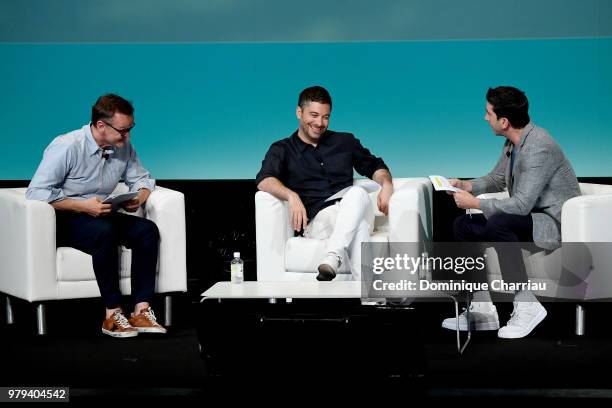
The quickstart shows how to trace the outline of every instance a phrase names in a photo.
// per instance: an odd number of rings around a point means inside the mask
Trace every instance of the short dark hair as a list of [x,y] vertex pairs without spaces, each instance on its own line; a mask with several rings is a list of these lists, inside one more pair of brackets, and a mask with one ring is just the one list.
[[131,116],[133,115],[134,109],[130,102],[118,95],[109,93],[99,97],[92,108],[91,123],[94,125],[99,120],[112,118],[116,112]]
[[529,105],[528,100],[524,92],[514,87],[506,86],[500,86],[495,88],[489,88],[486,95],[487,101],[491,104],[498,119],[504,117],[508,119],[512,127],[519,129],[524,127],[530,122],[530,118],[528,112]]
[[298,106],[303,109],[307,103],[314,102],[318,102],[324,104],[328,104],[331,110],[332,106],[332,102],[331,97],[328,91],[324,88],[320,86],[313,86],[303,90],[299,96],[298,102]]

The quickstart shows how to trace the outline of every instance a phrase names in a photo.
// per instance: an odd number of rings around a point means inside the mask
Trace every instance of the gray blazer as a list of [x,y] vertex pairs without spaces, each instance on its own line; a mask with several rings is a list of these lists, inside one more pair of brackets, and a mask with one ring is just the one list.
[[504,191],[507,187],[510,197],[505,199],[481,199],[480,204],[481,209],[487,218],[499,213],[524,215],[531,214],[533,222],[533,238],[537,246],[547,249],[554,249],[561,240],[561,210],[565,201],[580,194],[580,189],[574,170],[559,146],[550,136],[546,130],[529,123],[523,130],[515,159],[512,176],[510,170],[510,157],[513,146],[509,140],[504,144],[500,158],[492,171],[486,176],[473,180],[473,194],[478,195],[483,193]]

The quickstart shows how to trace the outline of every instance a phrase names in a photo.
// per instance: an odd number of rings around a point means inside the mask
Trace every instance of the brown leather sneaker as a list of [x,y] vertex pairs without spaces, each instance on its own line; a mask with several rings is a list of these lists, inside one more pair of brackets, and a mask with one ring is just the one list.
[[137,336],[138,332],[135,328],[131,326],[128,320],[121,311],[115,311],[113,315],[104,321],[102,325],[102,331],[103,333],[116,338],[125,338]]
[[164,334],[168,331],[157,322],[153,311],[149,306],[149,308],[142,310],[140,314],[136,315],[132,315],[129,319],[129,323],[140,333],[157,333]]

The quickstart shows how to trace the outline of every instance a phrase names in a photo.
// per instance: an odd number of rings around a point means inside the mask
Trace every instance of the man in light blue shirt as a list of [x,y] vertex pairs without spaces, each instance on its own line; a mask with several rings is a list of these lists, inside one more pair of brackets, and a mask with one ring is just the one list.
[[[154,293],[159,237],[157,226],[149,220],[113,211],[112,205],[103,203],[104,198],[112,192],[122,179],[132,191],[138,192],[137,197],[122,204],[122,208],[130,212],[135,212],[145,203],[155,186],[155,181],[142,166],[130,141],[130,133],[134,127],[134,109],[130,102],[117,95],[109,94],[99,97],[92,109],[91,123],[67,134],[56,137],[46,149],[41,162],[27,190],[26,199],[49,202],[56,209],[57,245],[73,247],[91,255],[95,274],[102,298],[106,308],[106,318],[102,326],[103,333],[119,338],[132,337],[140,332],[165,333],[165,329],[157,323],[150,305]],[[128,320],[120,307],[121,293],[119,289],[118,250],[120,244],[132,249],[131,283],[133,300],[135,304],[134,311]]]

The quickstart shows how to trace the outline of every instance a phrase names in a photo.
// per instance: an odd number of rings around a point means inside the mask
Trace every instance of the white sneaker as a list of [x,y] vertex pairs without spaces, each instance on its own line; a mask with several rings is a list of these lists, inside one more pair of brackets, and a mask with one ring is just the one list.
[[522,338],[526,336],[546,317],[547,313],[546,309],[538,302],[514,302],[514,309],[506,326],[502,327],[498,332],[498,337],[509,339]]
[[[470,329],[472,331],[477,331],[498,330],[500,326],[496,308],[492,302],[471,302],[469,309]],[[451,330],[456,330],[457,326],[457,318],[446,318],[442,323],[442,327]],[[459,315],[459,331],[467,331],[468,327],[466,315],[468,311],[465,311]]]
[[323,259],[318,267],[319,275],[315,278],[319,281],[330,281],[334,279],[341,264],[341,258],[336,254],[330,251]]

